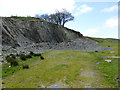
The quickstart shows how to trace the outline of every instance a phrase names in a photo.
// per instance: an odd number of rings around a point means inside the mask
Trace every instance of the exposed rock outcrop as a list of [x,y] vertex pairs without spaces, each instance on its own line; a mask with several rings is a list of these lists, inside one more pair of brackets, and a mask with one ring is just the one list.
[[38,20],[39,21],[34,20],[36,21],[25,20],[13,18],[2,18],[0,19],[2,34],[2,45],[3,55],[7,55],[11,53],[18,53],[23,52],[28,53],[31,51],[38,53],[47,52],[45,51],[54,50],[73,50],[90,51],[94,51],[109,50],[113,48],[107,48],[96,46],[97,42],[89,38],[84,37],[81,33],[67,28],[62,26],[47,22]]
[[29,45],[34,43],[49,42],[54,43],[58,43],[71,40],[78,38],[82,38],[84,36],[79,32],[77,32],[73,30],[66,28],[62,27],[62,26],[51,23],[50,23],[43,21],[35,21],[23,20],[12,18],[1,18],[2,26],[2,42],[3,40],[2,44],[5,45],[11,46],[13,47],[20,46],[24,46]]

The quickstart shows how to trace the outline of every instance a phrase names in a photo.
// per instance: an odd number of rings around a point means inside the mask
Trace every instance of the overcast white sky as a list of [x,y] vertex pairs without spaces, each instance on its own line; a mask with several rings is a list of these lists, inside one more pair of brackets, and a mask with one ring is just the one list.
[[[88,36],[94,37],[111,38],[118,38],[118,3],[117,1],[119,0],[104,0],[101,2],[102,0],[89,0],[89,3],[88,0],[84,0],[84,3],[83,0],[0,0],[0,16],[8,16],[15,15],[22,16],[26,16],[28,15],[33,16],[36,14],[53,13],[56,9],[60,10],[63,8],[65,8],[74,15],[75,19],[74,21],[69,22],[64,25],[67,27],[73,29],[77,31],[80,31],[83,35]],[[105,2],[108,1],[110,2]]]

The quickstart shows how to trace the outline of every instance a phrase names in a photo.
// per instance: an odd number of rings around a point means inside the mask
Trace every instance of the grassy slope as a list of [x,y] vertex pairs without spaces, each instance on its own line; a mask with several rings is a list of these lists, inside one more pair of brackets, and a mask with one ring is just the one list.
[[[38,87],[41,83],[46,87],[47,87],[55,83],[60,81],[68,85],[64,87],[74,87],[79,88],[92,87],[96,88],[105,87],[113,88],[111,87],[117,87],[117,83],[116,78],[118,74],[118,59],[116,59],[106,58],[112,60],[112,63],[108,63],[103,60],[105,60],[104,56],[118,56],[118,48],[117,41],[113,40],[105,39],[95,39],[101,42],[97,45],[101,46],[108,47],[108,44],[111,47],[115,48],[115,49],[107,51],[92,52],[74,51],[50,51],[42,54],[45,58],[45,60],[40,60],[39,57],[33,57],[33,58],[26,61],[22,62],[19,60],[20,65],[23,65],[21,64],[26,63],[30,65],[30,69],[24,70],[20,67],[22,66],[16,67],[11,67],[13,68],[4,67],[7,65],[3,65],[3,83],[4,81],[3,87],[13,88],[11,87],[18,88],[34,88]],[[111,51],[115,51],[114,53],[110,53]],[[98,62],[100,62],[100,64],[95,64]],[[9,70],[9,71],[7,70],[8,68]]]
[[48,23],[55,25],[58,25],[56,24],[51,22],[45,21],[45,20],[33,17],[24,17],[15,16],[11,17],[6,17],[9,18],[13,18],[21,20],[32,21],[38,21]]
[[16,16],[12,17],[7,17],[9,18],[13,18],[22,20],[33,21],[43,21],[43,20],[32,17],[19,17]]

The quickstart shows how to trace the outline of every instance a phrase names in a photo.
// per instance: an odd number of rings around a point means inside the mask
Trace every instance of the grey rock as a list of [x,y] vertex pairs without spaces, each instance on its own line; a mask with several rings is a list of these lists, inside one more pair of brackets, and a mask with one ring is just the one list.
[[45,88],[45,86],[41,83],[39,86],[39,88]]
[[97,64],[101,63],[99,62],[95,63]]
[[71,40],[82,37],[84,36],[79,32],[63,27],[59,25],[54,24],[46,22],[38,21],[30,21],[24,20],[24,21],[19,19],[11,18],[0,18],[0,22],[2,22],[2,40],[3,45],[6,45],[14,47],[21,46],[25,46],[38,43],[46,42],[50,42],[54,44],[55,43],[59,43],[65,41]]
[[111,63],[113,61],[111,60],[105,60],[106,62]]
[[108,48],[97,46],[95,45],[99,43],[95,41],[88,38],[85,38],[81,33],[65,27],[62,27],[62,26],[50,23],[41,21],[32,21],[24,20],[24,21],[19,19],[11,18],[0,18],[0,23],[2,23],[1,27],[2,31],[2,45],[3,43],[2,50],[3,50],[2,54],[4,55],[8,55],[11,53],[15,54],[18,53],[24,52],[27,54],[31,51],[33,51],[35,53],[41,53],[52,50],[62,50],[79,51],[93,51],[110,50],[114,48]]

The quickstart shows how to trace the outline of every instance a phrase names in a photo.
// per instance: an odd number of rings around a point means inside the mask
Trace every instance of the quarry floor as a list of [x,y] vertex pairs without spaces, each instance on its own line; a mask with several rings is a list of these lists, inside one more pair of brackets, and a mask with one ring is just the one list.
[[[2,73],[2,78],[3,76],[2,83],[3,83],[2,86],[4,88],[118,88],[118,81],[120,81],[119,77],[118,76],[118,41],[106,39],[99,39],[102,41],[99,45],[102,47],[104,47],[108,48],[109,45],[111,47],[109,48],[114,48],[114,49],[99,51],[93,51],[89,52],[83,51],[75,51],[61,50],[55,51],[53,50],[42,53],[43,57],[44,55],[45,60],[41,60],[39,57],[33,56],[32,58],[28,59],[25,61],[23,61],[18,58],[19,64],[19,66],[17,67],[10,67],[9,69],[9,63],[3,64]],[[22,69],[22,65],[24,64],[28,64],[30,68],[28,69]],[[112,61],[111,63],[104,61],[106,60],[110,60]]]
[[[99,55],[103,54],[103,57],[105,53],[101,52],[103,51],[96,52],[92,52],[76,51],[50,51],[42,54],[44,56],[45,60],[42,60],[38,57],[34,57],[25,61],[20,61],[18,67],[12,67],[8,68],[9,64],[4,65],[3,70],[3,83],[5,84],[2,84],[4,88],[113,88],[117,87],[117,83],[116,79],[117,75],[117,59],[112,59],[112,63],[105,62],[105,57],[104,59]],[[28,64],[30,68],[28,69],[23,69],[20,67],[24,64]],[[99,65],[98,63],[99,61]]]

